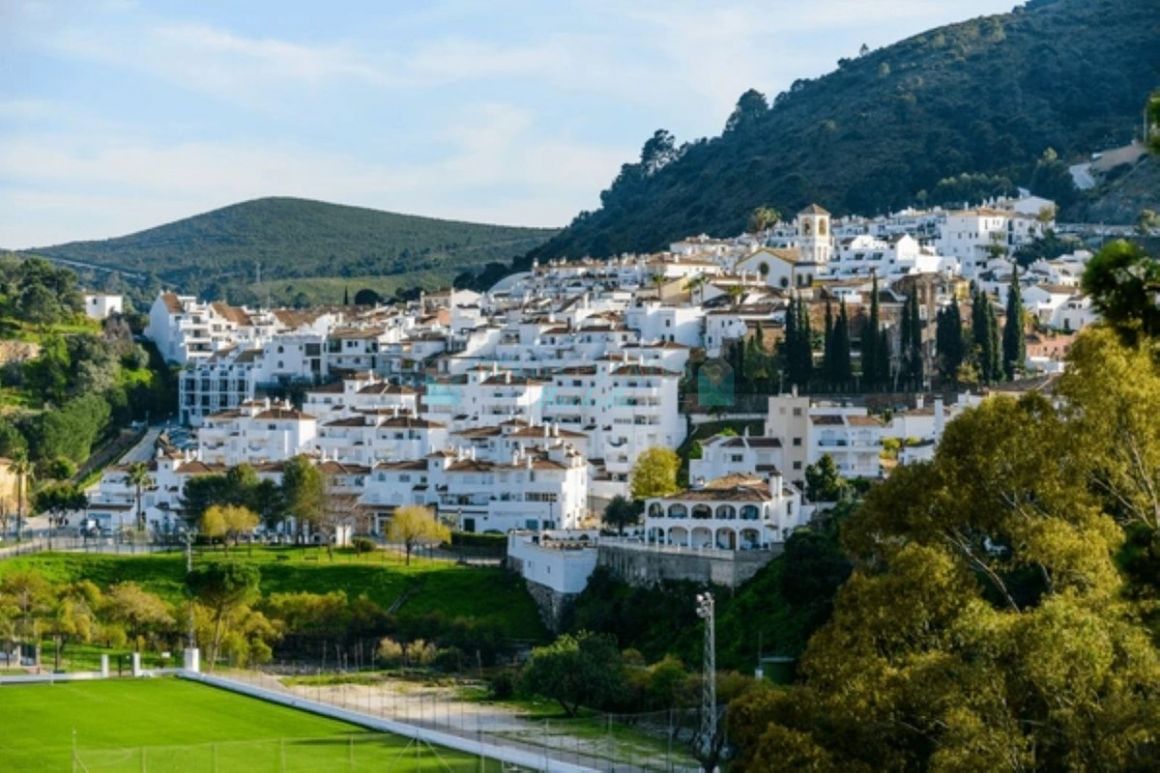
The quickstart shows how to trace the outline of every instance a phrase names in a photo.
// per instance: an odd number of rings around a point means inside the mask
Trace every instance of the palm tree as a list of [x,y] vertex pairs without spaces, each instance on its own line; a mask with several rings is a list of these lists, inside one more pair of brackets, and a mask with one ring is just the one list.
[[135,462],[129,466],[126,483],[134,486],[137,518],[137,531],[143,531],[145,527],[144,515],[142,509],[142,489],[150,483],[149,471],[147,465],[142,462]]
[[12,471],[17,477],[17,491],[18,503],[16,527],[16,533],[17,543],[21,540],[28,479],[32,475],[33,467],[25,451],[15,453],[11,467]]
[[732,304],[735,308],[739,303],[741,298],[745,292],[744,288],[739,284],[733,284],[728,287],[727,292],[732,302]]

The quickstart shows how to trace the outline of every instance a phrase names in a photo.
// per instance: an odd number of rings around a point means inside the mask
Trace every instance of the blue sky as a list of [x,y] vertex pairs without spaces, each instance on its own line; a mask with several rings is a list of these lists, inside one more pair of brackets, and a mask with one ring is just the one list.
[[0,0],[0,246],[15,248],[119,235],[245,199],[268,195],[290,195],[440,217],[529,225],[564,225],[581,209],[597,207],[599,192],[656,128],[668,128],[681,141],[718,133],[741,91],[754,86],[771,97],[797,78],[822,75],[865,43],[875,48],[937,25],[1010,9],[1014,0],[779,0],[534,2],[515,0],[440,2],[296,2],[267,0],[178,2]]

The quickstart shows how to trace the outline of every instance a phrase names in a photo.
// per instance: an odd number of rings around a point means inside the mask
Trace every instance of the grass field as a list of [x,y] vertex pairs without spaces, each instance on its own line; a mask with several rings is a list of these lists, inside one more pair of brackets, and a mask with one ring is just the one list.
[[[320,593],[342,590],[352,599],[362,594],[387,608],[409,589],[418,588],[397,612],[399,619],[413,618],[437,611],[449,620],[459,617],[498,623],[509,639],[543,640],[546,635],[532,599],[519,578],[499,568],[462,566],[449,562],[412,557],[411,566],[405,566],[397,553],[383,551],[361,555],[336,551],[332,562],[322,548],[243,548],[230,550],[230,557],[256,564],[260,568],[262,594],[306,591]],[[118,554],[42,553],[0,561],[0,575],[25,568],[37,569],[53,582],[67,582],[87,578],[102,587],[121,581],[133,581],[173,602],[181,601],[185,568],[184,554],[177,552],[165,554]],[[220,550],[206,551],[195,556],[195,562],[224,558]]]
[[[211,771],[451,770],[479,771],[479,759],[445,749],[432,750],[409,743],[409,739],[372,732],[362,728],[213,688],[175,679],[162,679],[42,685],[0,686],[0,707],[7,727],[0,735],[0,771]],[[74,732],[79,766],[73,766]],[[499,763],[489,763],[486,770],[500,770]]]

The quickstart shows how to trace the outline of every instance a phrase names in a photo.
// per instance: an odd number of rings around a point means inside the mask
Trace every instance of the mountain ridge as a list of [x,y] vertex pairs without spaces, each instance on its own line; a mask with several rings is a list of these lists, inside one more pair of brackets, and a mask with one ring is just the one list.
[[78,241],[19,251],[59,260],[73,261],[121,271],[156,275],[161,280],[193,293],[212,283],[221,284],[253,278],[260,262],[263,279],[272,279],[379,274],[387,275],[434,270],[452,273],[524,253],[559,230],[475,223],[399,213],[296,197],[270,196],[239,202],[121,236],[98,240]]
[[1160,85],[1160,0],[1035,0],[1008,13],[983,17],[936,28],[853,59],[840,60],[838,69],[818,78],[798,81],[769,104],[758,91],[746,92],[722,135],[677,146],[663,129],[645,144],[640,161],[624,165],[610,187],[601,194],[601,209],[580,213],[567,228],[528,255],[517,267],[535,258],[597,256],[663,249],[669,241],[694,233],[729,234],[741,232],[752,209],[768,204],[789,215],[814,200],[837,214],[877,214],[920,202],[935,193],[939,182],[965,173],[990,176],[995,186],[1029,185],[1046,194],[1071,198],[1064,160],[1127,141],[1137,127],[1148,93]]

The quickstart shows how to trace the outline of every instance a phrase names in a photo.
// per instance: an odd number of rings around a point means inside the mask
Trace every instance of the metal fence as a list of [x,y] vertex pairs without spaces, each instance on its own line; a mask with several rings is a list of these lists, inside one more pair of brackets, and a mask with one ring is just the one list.
[[347,710],[369,717],[387,719],[417,727],[426,728],[493,745],[525,750],[544,758],[543,769],[551,769],[554,763],[566,763],[596,770],[635,771],[696,771],[701,769],[690,751],[700,726],[698,709],[682,709],[630,714],[591,713],[573,718],[558,717],[533,719],[515,709],[499,704],[470,700],[458,694],[456,686],[410,682],[397,679],[361,679],[356,675],[316,673],[312,679],[286,683],[285,678],[268,672],[249,670],[229,670],[217,672],[214,676]]

